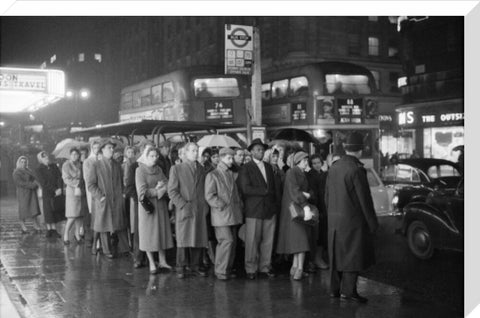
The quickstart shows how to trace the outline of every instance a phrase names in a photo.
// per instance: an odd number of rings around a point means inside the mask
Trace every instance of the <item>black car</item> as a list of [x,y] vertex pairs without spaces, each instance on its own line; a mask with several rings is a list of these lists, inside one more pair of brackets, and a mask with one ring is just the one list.
[[464,181],[462,178],[455,190],[444,190],[438,189],[428,195],[426,202],[415,202],[405,205],[402,229],[407,239],[409,248],[414,255],[421,259],[428,259],[432,256],[435,249],[451,249],[460,251],[464,251]]
[[400,159],[397,163],[386,166],[383,171],[382,180],[387,187],[391,187],[395,189],[395,194],[392,201],[395,211],[402,212],[404,207],[409,203],[414,202],[425,202],[427,196],[435,190],[444,190],[455,189],[461,178],[460,168],[457,164],[447,160],[428,158],[423,158],[419,159]]

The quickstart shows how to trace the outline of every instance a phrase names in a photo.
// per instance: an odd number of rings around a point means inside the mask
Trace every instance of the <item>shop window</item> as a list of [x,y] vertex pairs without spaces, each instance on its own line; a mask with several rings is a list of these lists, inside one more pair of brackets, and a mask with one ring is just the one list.
[[286,79],[284,80],[276,81],[272,83],[272,98],[276,99],[277,98],[287,97],[288,84],[288,80]]
[[302,76],[303,77],[298,77],[290,79],[290,96],[308,96],[308,81],[306,77]]
[[98,53],[97,53],[95,54],[94,55],[94,59],[100,63],[102,62],[102,55]]
[[372,56],[378,56],[379,54],[379,39],[375,37],[369,37],[368,40],[369,49],[368,50],[368,54]]
[[266,84],[262,84],[261,89],[262,99],[263,101],[267,101],[270,100],[271,96],[271,84],[269,83],[264,83]]
[[162,84],[162,100],[163,102],[170,101],[174,99],[174,94],[173,83],[171,82],[167,82]]
[[195,97],[235,97],[240,95],[239,87],[237,79],[233,78],[208,78],[204,79],[195,79],[194,81]]

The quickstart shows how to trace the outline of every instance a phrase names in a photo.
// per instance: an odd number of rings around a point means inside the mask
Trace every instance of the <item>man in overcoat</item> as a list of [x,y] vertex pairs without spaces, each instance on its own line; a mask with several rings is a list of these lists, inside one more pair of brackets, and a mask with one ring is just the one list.
[[[87,182],[87,186],[93,197],[92,205],[95,213],[93,227],[94,231],[100,233],[103,252],[107,258],[114,258],[114,248],[116,247],[116,252],[121,254],[129,251],[126,218],[124,205],[122,169],[119,163],[112,159],[115,145],[112,141],[107,139],[102,142],[100,146],[100,150],[102,154],[102,158],[94,162],[92,173],[88,177]],[[111,234],[116,234],[118,241],[116,246],[111,247]]]
[[184,279],[187,265],[191,269],[194,274],[205,277],[208,273],[201,263],[203,250],[207,247],[208,242],[207,231],[207,219],[208,205],[205,199],[205,170],[196,160],[198,156],[198,146],[194,143],[186,143],[185,148],[184,161],[177,165],[171,166],[168,184],[168,194],[175,207],[175,225],[177,245],[176,265],[177,277]]
[[332,165],[328,173],[325,197],[328,216],[328,240],[330,260],[330,297],[339,297],[343,300],[363,303],[368,300],[358,294],[356,286],[359,272],[364,270],[375,263],[374,250],[374,234],[378,227],[378,223],[373,203],[365,169],[359,159],[362,153],[363,145],[363,138],[361,134],[354,132],[348,135],[344,148],[347,153]]
[[90,177],[94,170],[94,163],[99,159],[99,154],[100,140],[94,140],[91,144],[91,151],[89,157],[85,159],[82,166],[83,172],[83,177],[85,182],[86,188],[86,192],[87,202],[89,213],[84,219],[84,226],[87,245],[92,247],[92,254],[96,254],[97,248],[97,242],[100,238],[99,234],[93,231],[93,223],[94,217],[93,200],[91,192],[88,189],[87,181]]
[[253,155],[253,160],[243,165],[240,170],[237,182],[244,200],[245,212],[245,268],[248,279],[256,279],[257,272],[270,278],[276,277],[271,266],[271,259],[277,216],[280,208],[281,196],[279,190],[280,187],[275,180],[273,169],[270,164],[262,161],[267,146],[259,139],[254,139],[248,149]]
[[242,204],[235,179],[234,174],[230,169],[233,164],[234,149],[226,148],[222,148],[219,153],[220,161],[215,169],[211,172],[207,174],[205,184],[205,198],[211,208],[211,222],[214,229],[217,242],[215,257],[215,274],[218,279],[225,280],[233,277],[231,271],[234,262],[237,237],[236,225],[241,224],[243,219],[242,208]]

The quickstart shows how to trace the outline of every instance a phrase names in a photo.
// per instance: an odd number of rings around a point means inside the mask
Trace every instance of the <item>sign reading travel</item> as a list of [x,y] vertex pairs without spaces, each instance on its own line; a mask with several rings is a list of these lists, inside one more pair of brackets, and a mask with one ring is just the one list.
[[343,99],[339,98],[341,99],[337,99],[337,115],[336,119],[337,123],[342,124],[361,124],[364,122],[363,109],[363,98],[353,98]]
[[34,91],[47,92],[47,72],[30,71],[30,72],[20,70],[16,71],[6,69],[1,71],[0,76],[0,89],[10,90],[17,91]]
[[252,75],[253,53],[253,26],[234,25],[228,24],[225,27],[225,74]]
[[233,122],[233,107],[232,100],[226,100],[222,101],[205,101],[205,119],[208,121]]

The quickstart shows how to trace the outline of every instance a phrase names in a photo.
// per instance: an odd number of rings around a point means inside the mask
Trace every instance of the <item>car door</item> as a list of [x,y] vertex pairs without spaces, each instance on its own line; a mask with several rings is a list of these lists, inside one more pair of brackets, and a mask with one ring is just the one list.
[[370,188],[375,209],[377,216],[386,215],[390,215],[393,210],[392,205],[392,201],[394,189],[386,187],[383,183],[380,178],[375,171],[371,168],[367,168],[367,177]]

